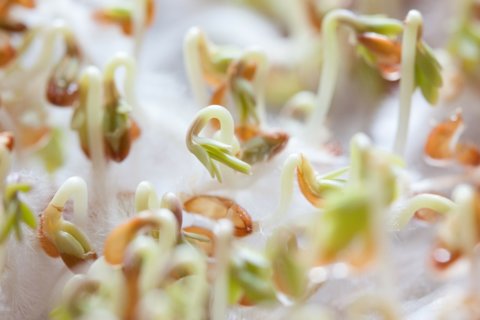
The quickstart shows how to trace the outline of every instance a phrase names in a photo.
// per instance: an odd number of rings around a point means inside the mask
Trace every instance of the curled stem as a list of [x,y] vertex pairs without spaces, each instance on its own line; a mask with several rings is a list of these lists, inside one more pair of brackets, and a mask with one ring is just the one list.
[[421,209],[427,208],[432,210],[441,214],[447,214],[456,208],[455,203],[449,199],[438,195],[432,194],[420,194],[409,199],[403,204],[395,209],[393,209],[389,223],[390,229],[395,230],[399,230],[406,226],[406,225],[412,218],[417,211]]
[[401,65],[400,96],[400,104],[394,148],[394,152],[400,155],[404,154],[408,135],[408,131],[412,97],[412,95],[415,89],[415,63],[418,39],[422,26],[422,16],[417,10],[410,10],[405,21],[405,27],[402,42]]
[[215,256],[216,260],[216,276],[213,289],[213,298],[211,310],[211,316],[212,320],[222,320],[227,318],[228,292],[228,275],[229,253],[231,249],[231,244],[233,237],[233,228],[232,223],[228,220],[222,218],[215,227],[216,243],[216,252]]
[[307,136],[312,137],[317,132],[319,127],[324,125],[326,116],[330,108],[334,94],[339,71],[340,60],[338,39],[337,34],[337,28],[341,20],[354,20],[354,14],[347,10],[334,10],[326,15],[322,23],[323,57],[321,76],[318,89],[317,105],[309,119],[306,130]]
[[73,202],[75,215],[75,219],[76,223],[82,226],[86,225],[87,216],[88,198],[88,194],[86,182],[81,178],[77,176],[69,178],[65,181],[57,191],[52,199],[48,205],[58,208],[63,208],[68,200],[72,198]]
[[[234,122],[232,116],[226,108],[217,105],[213,105],[202,109],[198,112],[195,120],[188,131],[186,138],[186,143],[188,148],[208,170],[212,178],[217,178],[221,183],[221,175],[218,166],[214,161],[218,161],[235,170],[246,174],[250,173],[250,165],[235,157],[239,150],[239,144],[235,136],[234,129]],[[220,129],[216,134],[215,139],[200,137],[198,136],[212,119],[217,119],[220,123]]]
[[[125,69],[124,89],[125,99],[128,105],[132,106],[132,107],[136,105],[135,91],[135,83],[136,67],[134,59],[128,55],[122,52],[115,55],[108,63],[105,68],[103,73],[105,82],[115,82],[115,74],[118,69],[122,67]],[[140,2],[145,2],[149,0],[145,0]]]

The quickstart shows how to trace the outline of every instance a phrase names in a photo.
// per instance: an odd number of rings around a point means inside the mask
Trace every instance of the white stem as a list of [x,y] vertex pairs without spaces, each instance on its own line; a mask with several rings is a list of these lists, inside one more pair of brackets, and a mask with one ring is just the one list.
[[124,88],[125,99],[131,107],[136,107],[135,85],[136,69],[136,65],[134,59],[130,56],[123,52],[119,52],[109,61],[105,67],[104,72],[104,79],[110,81],[115,81],[115,73],[117,69],[123,67],[125,68]]
[[138,58],[139,56],[147,26],[147,18],[148,0],[136,0],[133,10],[133,22],[134,44],[134,56]]
[[350,11],[344,10],[334,10],[326,15],[322,24],[322,33],[323,51],[321,76],[318,88],[317,105],[309,119],[306,129],[306,133],[307,137],[314,138],[318,132],[320,127],[325,125],[325,119],[331,105],[334,94],[339,71],[340,59],[339,44],[337,34],[337,29],[340,20],[344,18],[350,19],[354,16]]
[[208,105],[209,101],[205,85],[199,52],[199,46],[201,45],[201,41],[206,41],[205,36],[201,30],[197,27],[192,27],[187,33],[185,37],[183,49],[184,53],[184,62],[187,74],[193,93],[196,103],[201,107]]
[[314,31],[309,23],[309,19],[307,16],[307,9],[304,1],[292,0],[286,0],[284,7],[284,13],[288,20],[289,36],[298,39],[303,39],[313,35]]
[[138,185],[136,190],[135,197],[135,208],[136,212],[140,212],[146,210],[152,209],[156,209],[160,208],[160,205],[158,197],[154,187],[150,182],[144,181]]
[[388,212],[388,208],[384,202],[385,196],[385,190],[382,181],[382,176],[383,170],[378,166],[388,166],[383,163],[379,164],[373,159],[374,155],[371,155],[373,161],[369,161],[370,171],[372,175],[368,182],[367,187],[370,187],[371,209],[372,210],[371,217],[373,221],[373,235],[375,243],[378,248],[377,260],[378,278],[380,285],[380,295],[385,300],[379,305],[384,307],[381,309],[390,311],[389,319],[400,319],[399,314],[400,308],[395,288],[393,282],[394,277],[392,271],[390,251],[391,250],[386,226],[386,218],[385,211]]
[[87,221],[88,216],[87,212],[88,204],[88,194],[86,182],[81,178],[76,176],[68,179],[62,184],[55,194],[52,200],[50,201],[49,206],[53,206],[57,208],[64,208],[65,204],[69,199],[73,199],[74,210],[75,214],[74,218],[76,223],[80,226],[85,226]]
[[260,123],[263,123],[266,119],[265,94],[265,85],[267,80],[269,65],[267,57],[263,51],[256,49],[250,49],[244,53],[240,59],[242,60],[255,62],[257,67],[254,78],[252,81],[254,90],[256,105],[257,113],[259,117]]
[[458,205],[458,212],[460,224],[460,229],[458,230],[463,249],[463,251],[470,260],[470,289],[473,294],[478,294],[480,291],[480,285],[478,282],[480,279],[480,271],[477,255],[476,257],[475,248],[477,244],[478,235],[477,224],[478,226],[475,208],[475,192],[471,186],[467,185],[461,185],[456,187],[453,193],[454,200]]
[[213,299],[211,309],[211,320],[222,320],[227,319],[228,295],[228,271],[229,255],[231,248],[231,244],[233,237],[233,225],[229,220],[223,219],[217,223],[214,231],[216,236],[216,251],[215,256],[216,260],[215,275],[216,275],[213,290]]
[[177,248],[172,259],[173,265],[180,265],[184,267],[188,267],[190,273],[193,275],[194,279],[191,287],[188,288],[188,296],[187,300],[190,302],[187,308],[185,308],[185,320],[194,320],[204,318],[200,315],[204,314],[204,310],[206,294],[206,265],[202,256],[199,251],[189,246],[184,245]]
[[417,10],[410,10],[405,21],[405,25],[402,42],[402,47],[400,91],[400,101],[396,137],[395,136],[394,153],[404,156],[408,135],[409,122],[412,98],[412,95],[415,89],[415,58],[420,28],[422,27],[422,16]]
[[281,174],[281,179],[280,183],[281,187],[280,192],[280,200],[279,205],[276,211],[271,218],[273,220],[281,220],[285,215],[287,211],[292,199],[296,168],[301,165],[301,154],[293,154],[288,157],[284,163]]
[[61,36],[64,40],[73,37],[71,29],[62,21],[55,21],[52,26],[52,27],[46,30],[44,43],[42,45],[42,50],[39,57],[29,69],[32,74],[39,72],[39,70],[43,69],[51,63],[53,57],[55,57],[55,42],[57,37]]
[[412,218],[416,211],[426,208],[430,209],[443,215],[449,213],[456,208],[455,203],[449,199],[438,195],[432,194],[419,194],[406,201],[398,207],[392,210],[388,225],[391,230],[400,230],[407,225]]
[[104,116],[103,101],[103,85],[100,71],[95,66],[90,66],[82,73],[80,82],[85,85],[87,89],[86,114],[88,126],[88,143],[90,151],[90,156],[93,168],[94,174],[103,174],[106,166],[106,162],[104,146],[103,129],[103,120]]

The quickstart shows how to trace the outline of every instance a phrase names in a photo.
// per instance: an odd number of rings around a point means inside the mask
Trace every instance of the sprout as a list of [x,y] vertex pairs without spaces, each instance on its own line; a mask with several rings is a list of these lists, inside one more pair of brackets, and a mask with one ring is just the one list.
[[233,237],[233,227],[230,221],[224,219],[219,221],[219,222],[215,228],[215,235],[217,247],[215,255],[215,278],[213,287],[210,318],[213,320],[222,320],[226,318],[227,314],[227,306],[230,300],[229,298],[231,294],[229,274],[229,263]]
[[[316,105],[310,118],[307,128],[307,134],[312,137],[317,130],[319,125],[324,125],[326,116],[330,108],[334,93],[337,79],[340,62],[339,47],[337,36],[337,30],[339,26],[346,26],[361,40],[367,33],[367,37],[379,37],[383,40],[382,44],[390,42],[392,38],[398,35],[402,30],[402,26],[400,22],[396,20],[377,16],[358,16],[348,10],[331,10],[322,21],[322,38],[324,43],[323,64],[321,76],[316,101],[311,101]],[[396,50],[394,45],[379,45],[380,41],[376,40],[374,45],[363,44],[361,48],[364,56],[369,56],[371,61],[383,66],[386,60],[390,62],[390,59],[385,59],[385,56],[392,57],[395,65]],[[385,67],[382,72],[386,71]]]
[[[189,30],[184,40],[184,56],[186,69],[195,99],[200,106],[212,104],[226,105],[229,93],[234,101],[241,125],[252,124],[258,124],[265,117],[263,89],[268,67],[265,55],[257,50],[248,50],[243,53],[231,48],[217,46],[211,43],[200,29],[196,27]],[[207,87],[211,87],[212,95],[208,98]]]
[[12,60],[13,61],[16,56],[17,52],[13,45],[11,41],[11,39],[7,34],[1,33],[0,34],[0,68],[2,68],[9,64]]
[[250,164],[253,164],[259,162],[268,161],[284,150],[289,140],[289,135],[283,132],[266,133],[257,128],[237,127],[236,132],[237,137],[241,140],[241,151],[240,159]]
[[182,207],[181,203],[174,193],[165,193],[162,197],[160,201],[152,184],[146,181],[142,181],[138,186],[136,190],[135,197],[135,211],[140,212],[148,210],[154,210],[162,208],[167,209],[173,213],[177,221],[178,232],[180,232],[182,225],[183,216]]
[[[105,149],[107,157],[117,162],[121,162],[128,156],[132,142],[138,138],[140,134],[140,130],[135,121],[131,119],[130,115],[131,109],[135,99],[133,91],[135,67],[133,59],[121,53],[115,56],[106,66],[104,72],[104,99],[105,111],[103,121],[103,133],[105,141]],[[122,67],[126,68],[125,85],[124,83],[125,95],[125,100],[121,97],[115,82],[115,72]]]
[[403,229],[415,214],[423,209],[433,210],[436,213],[444,215],[453,211],[457,205],[449,199],[435,194],[420,194],[404,201],[396,207],[394,208],[390,218],[389,224],[391,229],[396,230]]
[[322,175],[317,174],[308,159],[303,154],[293,154],[288,157],[283,166],[281,177],[281,186],[280,203],[275,216],[284,215],[287,210],[290,203],[293,192],[293,184],[295,173],[298,183],[300,189],[305,198],[315,207],[323,207],[325,196],[329,193],[341,190],[345,184],[343,180],[339,179],[343,174],[347,172],[350,168],[342,168],[326,174]]
[[38,232],[38,237],[42,248],[47,255],[55,258],[60,256],[64,262],[73,272],[77,266],[89,260],[94,260],[98,257],[91,247],[87,237],[74,223],[64,220],[62,216],[65,204],[72,197],[74,201],[74,209],[76,219],[78,224],[84,225],[87,214],[87,187],[85,181],[78,177],[72,177],[65,181],[64,183],[58,190],[49,204],[40,217],[40,226]]
[[79,91],[78,76],[80,72],[81,54],[74,36],[71,30],[65,26],[57,26],[56,32],[62,35],[65,43],[65,51],[61,59],[55,66],[50,76],[47,86],[47,91],[46,96],[48,101],[54,105],[62,107],[69,106],[73,104],[78,99]]
[[10,170],[12,159],[12,152],[14,147],[15,141],[13,134],[10,132],[0,132],[0,193],[4,193],[5,185],[6,178]]
[[84,70],[80,78],[80,97],[79,104],[75,110],[72,118],[71,127],[78,132],[81,147],[85,155],[91,159],[96,172],[101,172],[106,162],[104,141],[102,133],[102,125],[104,114],[102,99],[103,94],[102,85],[102,80],[100,72],[96,67],[91,66]]
[[104,250],[105,260],[109,263],[114,265],[123,263],[124,261],[125,253],[130,243],[142,232],[147,229],[151,230],[159,230],[159,242],[166,248],[172,247],[176,241],[177,236],[175,231],[177,228],[176,222],[174,216],[169,210],[163,209],[152,211],[144,211],[133,217],[124,223],[115,228],[109,235],[105,241]]
[[[190,152],[194,154],[197,158],[208,170],[212,178],[216,178],[220,183],[222,180],[220,170],[215,160],[235,170],[246,174],[250,174],[250,166],[236,157],[236,154],[239,148],[238,143],[234,135],[233,120],[228,110],[220,106],[213,105],[199,111],[186,136],[186,143]],[[217,119],[220,123],[221,127],[217,135],[218,139],[209,138],[197,136],[207,125],[211,119]]]
[[471,264],[472,275],[474,280],[478,279],[476,272],[478,268],[475,253],[475,247],[480,241],[480,225],[478,220],[479,208],[479,195],[478,191],[467,185],[461,185],[456,187],[453,193],[454,201],[457,205],[453,208],[454,214],[449,215],[445,221],[441,225],[437,235],[436,245],[432,253],[432,260],[434,267],[440,271],[444,271],[450,267],[461,258],[468,258]]
[[397,154],[403,155],[406,143],[409,123],[412,95],[417,85],[420,89],[424,97],[431,105],[437,103],[439,89],[442,85],[441,71],[441,67],[430,48],[421,38],[422,27],[423,23],[421,14],[415,10],[411,10],[408,14],[405,23],[406,24],[402,42],[402,60],[400,90],[400,105],[394,149]]

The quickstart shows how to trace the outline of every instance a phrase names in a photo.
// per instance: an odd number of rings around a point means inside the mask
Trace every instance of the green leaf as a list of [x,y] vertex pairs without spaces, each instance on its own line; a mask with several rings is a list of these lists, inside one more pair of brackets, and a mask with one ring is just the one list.
[[433,52],[427,44],[423,42],[418,42],[415,63],[415,78],[416,84],[420,89],[425,99],[431,104],[437,103],[439,96],[439,90],[443,83],[441,75],[441,66],[435,57]]
[[37,224],[34,213],[33,212],[24,202],[20,202],[19,205],[18,210],[20,211],[21,217],[21,218],[25,224],[27,224],[30,228],[35,229],[37,225]]
[[380,15],[371,15],[367,16],[358,16],[358,22],[357,31],[364,32],[372,32],[388,36],[390,37],[399,35],[403,31],[404,27],[402,22],[396,19],[388,18],[384,16]]

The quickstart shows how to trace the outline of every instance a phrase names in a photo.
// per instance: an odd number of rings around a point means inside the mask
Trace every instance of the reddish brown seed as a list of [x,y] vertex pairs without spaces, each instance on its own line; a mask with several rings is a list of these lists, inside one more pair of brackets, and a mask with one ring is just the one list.
[[195,244],[198,248],[199,248],[206,254],[211,257],[214,255],[215,249],[215,237],[212,231],[208,230],[208,229],[196,226],[190,226],[182,229],[183,231],[195,234],[206,237],[210,240],[208,242],[204,241],[197,240],[189,238],[188,241]]
[[66,82],[61,79],[56,79],[55,77],[51,77],[48,83],[47,88],[47,100],[54,105],[62,107],[70,106],[74,104],[77,100],[79,96],[79,85],[76,81],[72,82]]
[[15,144],[15,140],[13,134],[10,132],[0,132],[0,145],[2,145],[6,147],[9,151],[13,151],[14,146]]
[[227,218],[231,220],[234,226],[234,235],[238,237],[243,237],[253,232],[253,223],[251,217],[245,210],[232,200],[224,197],[204,195],[199,195],[191,198],[184,202],[184,209],[188,212],[201,215],[214,220],[219,220],[225,218]]
[[37,232],[37,237],[39,241],[40,245],[40,246],[47,255],[51,257],[56,258],[60,256],[60,253],[56,247],[51,241],[45,234],[43,230],[44,220],[44,214],[40,215],[40,219],[39,228]]
[[455,145],[452,149],[452,139],[458,135],[458,130],[461,130],[463,126],[463,119],[461,113],[457,112],[455,115],[446,121],[443,122],[434,127],[428,136],[424,149],[425,154],[430,158],[436,160],[448,160],[454,158],[455,149]]
[[376,33],[364,33],[357,36],[358,42],[366,48],[371,53],[375,56],[377,66],[383,78],[390,81],[394,81],[398,80],[400,76],[401,54],[401,44],[397,41]]

